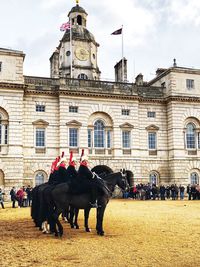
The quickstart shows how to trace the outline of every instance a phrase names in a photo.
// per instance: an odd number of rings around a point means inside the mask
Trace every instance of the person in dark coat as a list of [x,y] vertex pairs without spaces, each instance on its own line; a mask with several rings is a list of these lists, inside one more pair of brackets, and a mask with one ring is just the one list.
[[160,194],[161,200],[165,200],[165,190],[166,190],[164,185],[161,185],[160,188]]
[[3,195],[4,197],[5,193],[4,194],[1,188],[0,189],[0,203],[3,209],[5,208],[4,205],[4,200]]
[[12,187],[11,191],[10,189],[10,193],[12,204],[12,208],[15,208],[15,203],[17,199],[16,198],[16,191],[15,187]]
[[85,185],[89,190],[91,194],[91,199],[90,203],[91,207],[97,208],[98,207],[97,202],[97,196],[98,186],[96,182],[95,181],[95,173],[91,172],[91,171],[88,167],[88,157],[84,155],[84,151],[82,151],[82,155],[80,160],[80,164],[77,177],[80,183]]

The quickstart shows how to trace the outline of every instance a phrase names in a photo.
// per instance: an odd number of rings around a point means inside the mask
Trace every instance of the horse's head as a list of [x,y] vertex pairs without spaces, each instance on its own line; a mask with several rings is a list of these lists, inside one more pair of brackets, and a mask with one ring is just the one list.
[[127,175],[125,169],[121,169],[123,170],[120,170],[120,174],[117,184],[122,190],[128,191],[129,189],[129,184],[127,179]]

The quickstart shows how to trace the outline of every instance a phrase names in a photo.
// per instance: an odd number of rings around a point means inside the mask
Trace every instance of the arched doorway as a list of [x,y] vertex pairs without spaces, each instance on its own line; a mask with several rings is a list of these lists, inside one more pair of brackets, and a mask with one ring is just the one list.
[[38,171],[37,173],[36,171],[35,180],[35,186],[42,184],[47,180],[47,176],[45,172],[43,171]]
[[109,167],[105,165],[98,165],[94,167],[93,167],[91,171],[96,173],[97,174],[102,176],[107,175],[114,172],[113,171],[110,167]]

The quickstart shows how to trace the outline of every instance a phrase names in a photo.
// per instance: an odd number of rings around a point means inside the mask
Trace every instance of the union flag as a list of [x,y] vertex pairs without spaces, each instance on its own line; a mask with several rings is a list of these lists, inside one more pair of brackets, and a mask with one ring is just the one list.
[[71,28],[70,22],[65,22],[67,23],[63,23],[60,27],[60,31],[65,31]]

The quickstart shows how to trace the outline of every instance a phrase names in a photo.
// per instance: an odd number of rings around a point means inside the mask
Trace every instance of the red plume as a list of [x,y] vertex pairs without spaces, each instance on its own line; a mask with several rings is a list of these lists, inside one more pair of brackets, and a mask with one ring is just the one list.
[[70,151],[70,157],[69,162],[71,162],[73,157],[73,153],[74,152]]
[[64,156],[64,152],[63,150],[61,157],[62,159]]
[[82,152],[80,158],[80,162],[84,154],[84,149],[82,149]]

